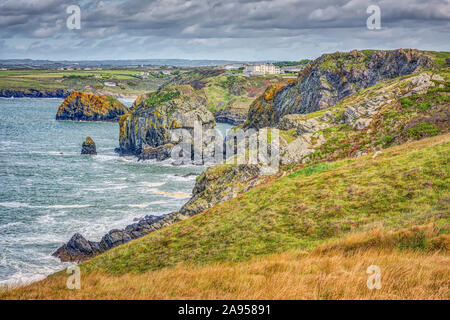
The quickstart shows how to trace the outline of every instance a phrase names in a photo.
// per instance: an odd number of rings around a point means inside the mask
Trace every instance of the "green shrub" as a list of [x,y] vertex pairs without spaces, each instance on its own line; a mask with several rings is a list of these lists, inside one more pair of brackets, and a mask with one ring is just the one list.
[[411,137],[417,140],[418,140],[425,137],[430,137],[438,135],[440,131],[440,128],[432,123],[427,122],[423,122],[416,126],[407,130],[406,133]]
[[384,149],[388,147],[394,142],[395,138],[388,134],[387,135],[380,139],[374,144],[377,145],[382,145]]
[[289,175],[290,178],[294,178],[300,176],[309,176],[313,174],[325,171],[334,168],[338,166],[336,163],[328,163],[324,162],[326,163],[320,163],[302,169]]

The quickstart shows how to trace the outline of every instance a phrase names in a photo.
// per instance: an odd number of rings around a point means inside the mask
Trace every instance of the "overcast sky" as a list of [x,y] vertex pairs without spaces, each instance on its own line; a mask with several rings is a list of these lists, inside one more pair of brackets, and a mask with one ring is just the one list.
[[[414,48],[443,51],[450,51],[450,0],[312,0],[273,0],[269,1],[247,0],[109,0],[98,1],[54,0],[0,0],[0,58],[25,58],[58,60],[183,58],[190,59],[265,60],[298,60],[304,58],[314,58],[324,53],[369,48],[375,49]],[[69,16],[66,12],[68,5],[78,5],[81,9],[81,30],[69,30],[65,22]],[[381,12],[381,30],[369,30],[366,26],[366,21],[370,14],[366,13],[368,5],[379,5]]]

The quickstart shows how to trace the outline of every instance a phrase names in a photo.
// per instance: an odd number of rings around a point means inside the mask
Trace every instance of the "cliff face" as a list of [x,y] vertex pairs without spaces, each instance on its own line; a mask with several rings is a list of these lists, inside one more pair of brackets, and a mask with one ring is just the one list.
[[171,137],[173,129],[182,129],[193,130],[195,121],[200,121],[204,127],[211,128],[216,124],[212,113],[207,110],[205,106],[205,98],[203,95],[196,93],[192,87],[188,85],[180,85],[182,86],[167,87],[155,92],[148,94],[139,96],[133,105],[130,112],[120,118],[120,134],[119,138],[121,154],[130,154],[137,155],[141,154],[144,150],[177,143],[177,141],[172,141]]
[[121,116],[129,112],[129,109],[116,99],[109,96],[99,96],[92,94],[76,91],[69,95],[64,101],[59,108],[56,115],[56,120],[67,120],[90,121],[118,121]]
[[287,114],[305,114],[331,107],[343,98],[382,81],[400,76],[407,75],[417,71],[421,67],[428,67],[432,65],[432,59],[417,50],[409,49],[400,49],[391,51],[359,51],[355,50],[348,53],[342,53],[326,54],[317,59],[300,74],[298,79],[287,84],[281,88],[270,88],[252,103],[249,112],[248,121],[244,126],[257,128],[272,126],[277,123],[281,117]]

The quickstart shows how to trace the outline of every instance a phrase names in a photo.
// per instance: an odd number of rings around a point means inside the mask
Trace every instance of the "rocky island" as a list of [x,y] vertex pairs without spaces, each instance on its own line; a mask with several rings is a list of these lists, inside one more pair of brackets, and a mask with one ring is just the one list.
[[205,103],[206,99],[204,95],[198,93],[189,85],[177,85],[175,86],[169,86],[155,92],[139,96],[134,103],[130,112],[123,116],[120,120],[120,129],[119,142],[120,146],[117,151],[121,154],[135,155],[142,159],[155,159],[163,160],[169,157],[172,147],[179,142],[172,140],[172,133],[174,129],[183,129],[193,132],[195,121],[199,121],[205,130],[215,126],[215,120],[213,114],[205,108]]
[[56,120],[94,121],[111,121],[115,122],[119,120],[121,116],[127,113],[129,109],[119,101],[113,97],[104,95],[102,96],[98,96],[93,94],[76,91],[70,94],[63,102],[59,108],[56,115]]
[[81,154],[94,155],[98,154],[97,153],[96,149],[96,145],[93,139],[92,138],[88,136],[82,144],[82,149]]

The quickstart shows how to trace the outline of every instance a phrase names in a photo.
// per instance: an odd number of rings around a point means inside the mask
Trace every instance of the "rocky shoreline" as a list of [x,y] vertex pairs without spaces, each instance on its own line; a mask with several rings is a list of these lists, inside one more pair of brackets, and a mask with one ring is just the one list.
[[[23,90],[7,89],[0,89],[0,98],[60,98],[65,99],[76,90],[57,89],[55,90],[49,90],[27,89]],[[98,91],[94,92],[86,92],[91,93],[98,95],[107,95],[113,97],[117,99],[134,100],[137,98],[137,94],[130,94],[114,93],[107,91]]]
[[240,165],[236,166],[226,165],[222,165],[217,167],[210,167],[198,177],[193,191],[193,195],[189,201],[178,211],[158,216],[152,215],[148,215],[136,222],[127,226],[123,229],[113,229],[103,236],[99,242],[90,241],[86,239],[79,233],[74,234],[68,242],[56,250],[52,255],[58,258],[63,262],[81,262],[87,260],[115,247],[146,235],[152,232],[171,225],[177,222],[201,213],[219,203],[229,200],[257,185],[260,181],[258,178],[261,172],[259,166],[255,165]]
[[46,90],[38,90],[34,89],[22,90],[6,89],[2,89],[4,90],[0,90],[0,97],[5,98],[65,98],[69,96],[73,91],[70,90],[60,89],[50,91]]

